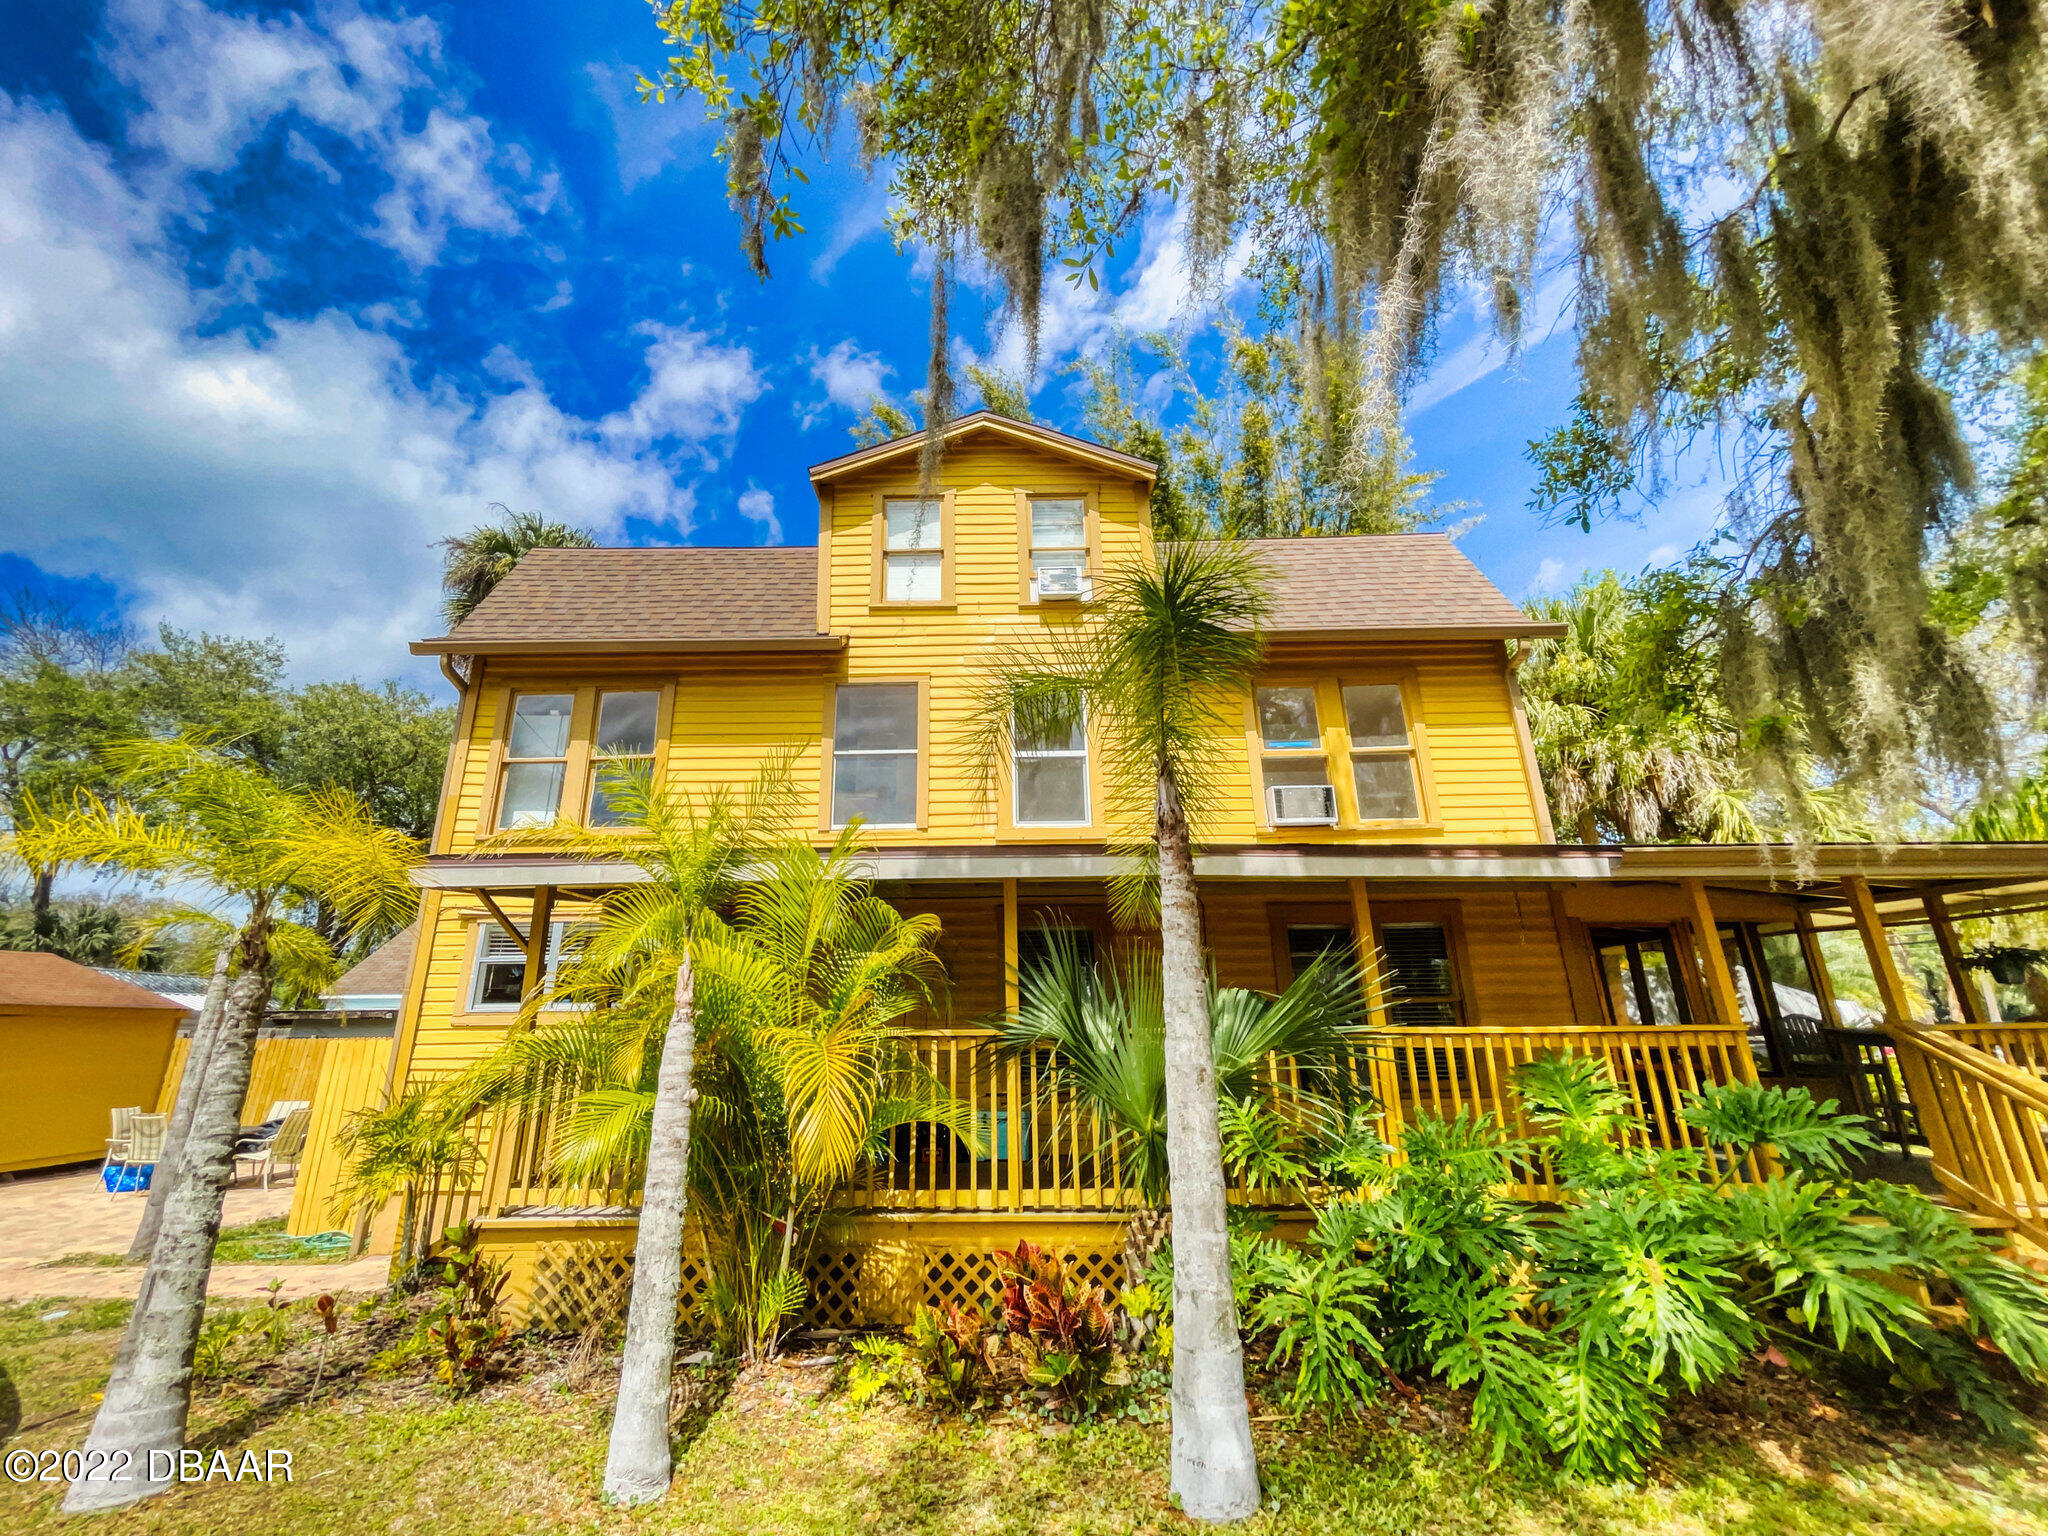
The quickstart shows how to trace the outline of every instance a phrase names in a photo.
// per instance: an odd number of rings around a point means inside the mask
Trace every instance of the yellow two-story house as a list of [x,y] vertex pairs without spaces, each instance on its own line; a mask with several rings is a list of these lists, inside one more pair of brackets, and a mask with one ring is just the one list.
[[[1099,952],[1119,942],[1108,915],[1105,798],[1087,734],[1021,742],[991,783],[966,731],[982,666],[991,651],[1082,617],[1103,574],[1151,556],[1151,464],[1097,444],[983,412],[950,423],[935,495],[919,486],[920,434],[816,465],[817,547],[536,549],[450,634],[413,647],[440,656],[462,699],[428,870],[419,942],[387,1072],[394,1089],[459,1069],[493,1046],[589,901],[636,874],[633,865],[480,850],[502,830],[558,820],[604,823],[603,766],[636,759],[682,791],[744,783],[769,755],[791,755],[821,844],[858,817],[879,891],[900,908],[939,916],[949,998],[907,1031],[915,1050],[1000,1130],[979,1153],[927,1136],[851,1190],[814,1279],[823,1315],[850,1318],[969,1284],[987,1250],[1033,1228],[1048,1231],[1111,1278],[1124,1192],[1082,1121],[1045,1112],[1026,1068],[996,1066],[978,1045],[1046,925],[1080,930]],[[1824,849],[1798,882],[1758,850],[1558,845],[1516,684],[1518,649],[1554,629],[1520,612],[1442,535],[1262,540],[1275,594],[1264,679],[1243,705],[1223,804],[1197,832],[1206,942],[1221,982],[1274,991],[1332,944],[1377,949],[1385,982],[1374,1012],[1390,1043],[1374,1085],[1391,1106],[1490,1109],[1513,1120],[1512,1067],[1542,1049],[1604,1051],[1638,1103],[1648,1135],[1683,1141],[1678,1095],[1709,1080],[1813,1075],[1816,1032],[1839,1023],[1815,934],[1851,922],[1880,944],[1883,919],[1968,885],[1950,854]],[[618,1270],[631,1246],[631,1192],[560,1189],[551,1182],[538,1129],[499,1125],[482,1173],[445,1195],[447,1214],[483,1219],[493,1246],[517,1257],[521,1303],[566,1318],[590,1268]]]

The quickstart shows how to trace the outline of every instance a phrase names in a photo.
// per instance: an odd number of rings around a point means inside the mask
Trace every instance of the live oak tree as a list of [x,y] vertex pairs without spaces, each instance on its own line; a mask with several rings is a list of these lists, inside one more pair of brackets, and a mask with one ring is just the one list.
[[[697,0],[656,10],[674,52],[648,93],[693,95],[723,122],[729,186],[747,252],[765,275],[768,240],[800,228],[791,189],[845,118],[866,164],[887,168],[894,232],[936,259],[930,396],[939,421],[950,401],[943,297],[963,266],[994,272],[1032,353],[1048,275],[1096,280],[1111,250],[1169,204],[1179,209],[1193,290],[1213,284],[1245,240],[1268,298],[1356,362],[1359,456],[1385,450],[1404,383],[1427,357],[1437,317],[1476,288],[1511,341],[1550,265],[1570,264],[1583,391],[1571,421],[1540,448],[1546,506],[1587,520],[1658,484],[1672,452],[1702,435],[1718,438],[1739,471],[1727,512],[1739,543],[1721,589],[1722,679],[1751,759],[1784,782],[1809,760],[1880,799],[1902,797],[1925,764],[1980,771],[1996,756],[1992,703],[1953,633],[1934,616],[1924,565],[1969,503],[1976,461],[1964,418],[1985,385],[2039,345],[2048,311],[2048,139],[2040,9],[2030,0],[1437,0],[1377,7],[1309,0],[1278,8],[1162,0]],[[2038,540],[2014,528],[2010,552],[2041,590]],[[2035,666],[2048,656],[2039,602],[2027,610]]]

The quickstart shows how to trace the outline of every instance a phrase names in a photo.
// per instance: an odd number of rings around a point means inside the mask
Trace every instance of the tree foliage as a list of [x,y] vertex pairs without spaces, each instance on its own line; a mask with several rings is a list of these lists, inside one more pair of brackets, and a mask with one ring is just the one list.
[[588,530],[548,519],[538,512],[518,512],[494,503],[499,519],[442,540],[444,617],[451,630],[468,616],[529,550],[536,548],[591,547],[596,541]]
[[[1439,314],[1473,288],[1489,296],[1500,332],[1516,339],[1545,259],[1562,244],[1574,267],[1581,392],[1570,423],[1539,448],[1548,506],[1583,522],[1614,510],[1633,489],[1657,490],[1673,450],[1708,432],[1727,446],[1739,473],[1720,599],[1723,682],[1749,752],[1789,783],[1810,760],[1881,798],[1903,798],[1926,764],[1978,771],[1996,759],[1992,700],[1935,608],[1924,564],[1969,506],[1977,464],[1957,403],[2035,349],[2043,333],[2048,140],[2040,16],[2029,0],[1617,0],[1581,7],[1537,0],[1430,0],[1380,8],[1302,0],[1277,8],[1188,3],[682,0],[656,9],[674,52],[647,93],[692,95],[723,123],[730,190],[748,252],[764,275],[766,240],[800,228],[790,191],[847,115],[866,164],[887,166],[896,232],[937,256],[936,300],[968,257],[996,273],[1034,359],[1044,280],[1058,265],[1092,283],[1111,249],[1169,203],[1179,210],[1194,291],[1214,283],[1245,240],[1269,296],[1352,361],[1358,386],[1349,459],[1363,462],[1392,440],[1401,386],[1428,353]],[[2046,656],[2038,535],[2007,524],[2035,662]],[[936,302],[930,393],[938,420],[950,399],[943,302]]]

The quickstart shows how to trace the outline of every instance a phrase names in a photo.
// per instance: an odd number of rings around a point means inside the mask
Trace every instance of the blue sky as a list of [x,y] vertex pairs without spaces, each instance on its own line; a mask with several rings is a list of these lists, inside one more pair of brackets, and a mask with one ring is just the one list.
[[[883,191],[848,165],[823,168],[803,197],[804,237],[773,248],[770,283],[746,272],[709,130],[692,105],[640,105],[633,74],[658,66],[662,41],[638,0],[444,7],[206,5],[203,0],[7,1],[0,53],[0,584],[40,583],[137,622],[280,637],[299,677],[397,676],[441,686],[404,643],[437,630],[434,541],[483,519],[494,501],[584,523],[612,543],[809,542],[816,523],[805,467],[848,448],[847,429],[875,387],[902,398],[921,381],[928,292],[915,252],[896,253],[882,227]],[[1523,354],[1504,359],[1473,307],[1453,313],[1409,415],[1419,466],[1444,472],[1437,493],[1484,514],[1463,547],[1513,597],[1560,588],[1585,567],[1669,559],[1703,535],[1714,516],[1712,486],[1681,486],[1649,520],[1582,532],[1546,527],[1524,504],[1533,475],[1524,446],[1562,419],[1571,388],[1568,282],[1551,279]],[[1200,329],[1214,313],[1189,312],[1174,220],[1163,213],[1116,260],[1100,295],[1055,285],[1034,405],[1045,420],[1073,423],[1071,362],[1123,329]],[[974,355],[1014,359],[992,291],[956,296],[954,330]]]

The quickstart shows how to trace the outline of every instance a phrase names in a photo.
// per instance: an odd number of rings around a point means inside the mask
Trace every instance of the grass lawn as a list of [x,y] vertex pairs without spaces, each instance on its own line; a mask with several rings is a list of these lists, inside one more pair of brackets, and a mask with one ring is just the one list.
[[[346,1246],[335,1252],[322,1252],[307,1248],[303,1242],[286,1234],[286,1217],[272,1217],[221,1229],[214,1250],[214,1263],[268,1262],[277,1263],[335,1264],[348,1262],[350,1256]],[[125,1267],[129,1262],[121,1252],[77,1252],[49,1261],[50,1267]]]
[[[525,1343],[509,1378],[460,1403],[427,1383],[423,1366],[373,1375],[367,1361],[407,1335],[411,1319],[396,1308],[346,1308],[327,1383],[308,1401],[318,1338],[309,1308],[293,1307],[282,1353],[255,1338],[235,1346],[225,1378],[199,1389],[191,1443],[206,1449],[290,1449],[294,1482],[197,1485],[91,1524],[93,1530],[181,1533],[579,1532],[824,1533],[1163,1533],[1189,1527],[1165,1497],[1165,1429],[1123,1421],[1070,1429],[1020,1415],[947,1423],[901,1407],[849,1407],[828,1368],[780,1368],[737,1379],[699,1367],[679,1394],[677,1482],[667,1501],[646,1510],[610,1511],[598,1503],[612,1361],[581,1369],[568,1342]],[[1264,1413],[1258,1427],[1271,1507],[1240,1528],[1248,1533],[1499,1533],[1503,1536],[1676,1536],[1707,1532],[1767,1536],[2048,1532],[2048,1459],[2010,1456],[1940,1429],[1858,1416],[1808,1382],[1756,1375],[1680,1411],[1666,1457],[1646,1486],[1561,1488],[1488,1470],[1467,1446],[1456,1401],[1433,1397],[1416,1416],[1322,1432]],[[68,1449],[81,1443],[127,1304],[44,1302],[0,1310],[0,1449]],[[0,1483],[0,1532],[78,1530],[55,1513],[61,1486]]]

